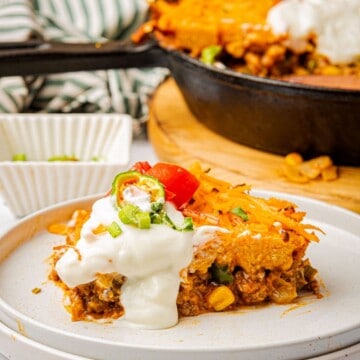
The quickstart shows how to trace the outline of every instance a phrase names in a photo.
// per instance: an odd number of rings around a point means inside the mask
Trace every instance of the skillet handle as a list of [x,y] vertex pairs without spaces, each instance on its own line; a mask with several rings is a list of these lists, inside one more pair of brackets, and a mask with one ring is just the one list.
[[16,76],[35,75],[79,71],[134,68],[135,67],[152,67],[157,66],[168,67],[168,58],[166,52],[161,49],[154,40],[150,40],[143,44],[139,45],[134,45],[131,40],[115,41],[111,41],[104,43],[65,43],[45,42],[34,40],[33,41],[9,43],[0,43],[0,77],[5,76]]

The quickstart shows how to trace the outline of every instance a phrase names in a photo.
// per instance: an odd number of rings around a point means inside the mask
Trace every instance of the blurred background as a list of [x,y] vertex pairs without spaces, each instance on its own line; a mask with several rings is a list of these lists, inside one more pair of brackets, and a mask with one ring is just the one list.
[[[143,129],[142,125],[148,114],[148,100],[153,91],[169,72],[162,68],[145,69],[133,68],[135,69],[85,72],[63,73],[45,76],[7,77],[0,78],[0,113],[31,113],[35,112],[58,113],[125,113],[131,115],[134,120],[134,131],[135,135],[142,133]],[[144,21],[147,15],[148,7],[146,0],[78,0],[74,1],[44,0],[0,0],[0,42],[19,42],[37,39],[46,41],[79,43],[84,42],[104,42],[108,40],[119,40],[128,38]]]

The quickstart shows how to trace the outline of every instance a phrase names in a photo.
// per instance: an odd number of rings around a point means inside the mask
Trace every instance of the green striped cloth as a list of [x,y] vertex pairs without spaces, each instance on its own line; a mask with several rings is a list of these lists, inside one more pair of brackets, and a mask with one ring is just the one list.
[[[93,112],[108,113],[116,112],[129,114],[134,118],[135,132],[139,130],[148,112],[147,104],[149,97],[158,84],[167,76],[168,71],[162,68],[142,69],[135,69],[65,73],[42,76],[12,77],[0,78],[0,113],[37,112],[62,113],[70,112],[83,113]],[[123,39],[127,38],[144,20],[148,9],[146,0],[0,0],[0,41],[24,41],[34,37],[49,41],[72,42],[90,42]]]

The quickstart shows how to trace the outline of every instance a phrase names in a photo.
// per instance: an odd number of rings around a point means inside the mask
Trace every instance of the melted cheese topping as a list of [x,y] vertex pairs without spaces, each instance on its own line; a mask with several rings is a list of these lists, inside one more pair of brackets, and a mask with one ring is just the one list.
[[326,56],[333,64],[343,64],[350,63],[357,60],[360,55],[360,0],[355,0],[284,0],[272,8],[269,12],[267,18],[268,23],[276,34],[289,33],[292,38],[305,38],[310,35],[315,35],[317,44],[317,52]]

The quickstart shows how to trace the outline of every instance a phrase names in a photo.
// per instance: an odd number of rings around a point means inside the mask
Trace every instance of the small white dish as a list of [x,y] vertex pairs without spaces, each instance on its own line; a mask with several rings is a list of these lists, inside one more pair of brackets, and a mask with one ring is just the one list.
[[[107,191],[114,176],[127,168],[130,160],[130,148],[132,140],[131,116],[120,114],[21,114],[11,115],[5,114],[0,116],[0,181],[2,186],[3,194],[8,206],[17,217],[21,217],[45,207],[70,199]],[[47,161],[53,157],[59,157],[64,156],[73,156],[80,161]],[[25,154],[28,161],[13,161],[13,156],[19,154]]]

